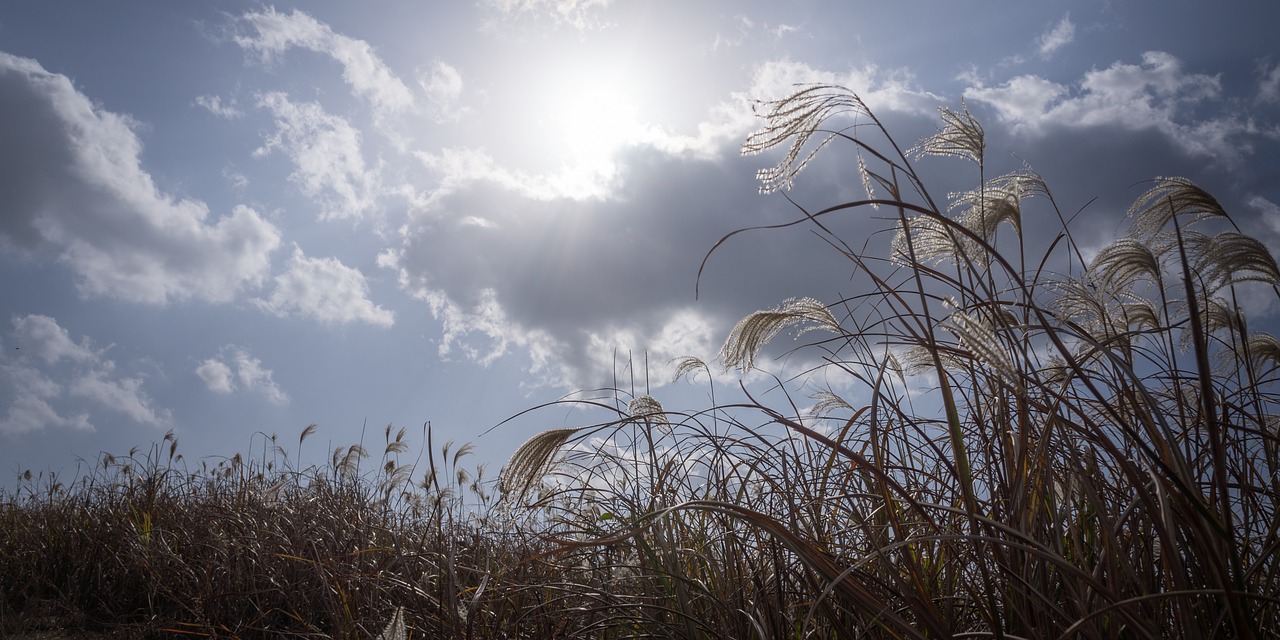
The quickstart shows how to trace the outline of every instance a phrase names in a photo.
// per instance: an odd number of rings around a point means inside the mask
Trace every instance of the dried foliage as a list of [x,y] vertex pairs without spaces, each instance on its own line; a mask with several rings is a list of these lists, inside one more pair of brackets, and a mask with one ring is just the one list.
[[[1280,274],[1267,248],[1239,232],[1216,199],[1185,178],[1158,179],[1129,209],[1130,233],[1085,260],[1043,179],[1026,167],[987,181],[983,130],[968,109],[944,110],[941,132],[903,153],[857,95],[823,84],[762,106],[766,126],[743,146],[748,153],[782,152],[781,162],[760,174],[763,191],[787,187],[820,148],[838,139],[855,145],[862,183],[886,194],[797,217],[851,264],[858,293],[829,303],[800,297],[746,316],[725,339],[720,372],[695,357],[675,362],[676,378],[710,390],[709,409],[675,412],[650,395],[613,389],[612,399],[566,399],[529,410],[572,405],[584,425],[544,430],[517,449],[496,484],[458,465],[470,449],[427,445],[426,463],[402,464],[408,440],[388,428],[380,464],[359,444],[333,450],[328,468],[295,469],[273,437],[262,457],[187,470],[170,438],[146,456],[104,456],[90,473],[65,486],[56,478],[26,475],[0,506],[0,632],[27,631],[43,610],[86,627],[124,625],[145,633],[207,637],[464,638],[1275,638],[1280,627],[1280,415],[1280,342],[1243,311],[1270,305]],[[747,381],[733,402],[717,401],[716,378],[734,367],[758,378],[778,337],[788,332],[810,341],[787,354],[817,353],[809,376],[775,381],[763,396]],[[975,187],[937,205],[912,163],[935,155],[976,165]],[[897,236],[889,246],[853,250],[824,222],[878,205]],[[1062,222],[1056,237],[1023,233],[1046,220]]]

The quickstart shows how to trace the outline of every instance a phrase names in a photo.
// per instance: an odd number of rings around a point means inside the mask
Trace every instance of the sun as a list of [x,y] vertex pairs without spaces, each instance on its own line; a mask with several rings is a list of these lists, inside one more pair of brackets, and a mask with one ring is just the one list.
[[643,142],[650,127],[646,122],[645,113],[650,96],[645,90],[644,73],[634,65],[609,54],[596,57],[584,56],[571,60],[562,59],[547,71],[542,88],[542,98],[550,135],[566,161],[597,165],[609,163],[620,150],[628,146]]
[[511,80],[505,88],[511,98],[502,102],[517,109],[511,113],[529,126],[507,140],[519,166],[546,188],[546,192],[578,199],[609,197],[622,177],[623,153],[632,147],[659,144],[667,133],[660,122],[664,93],[653,90],[660,71],[642,56],[610,47],[585,48],[576,46],[531,51],[527,58],[514,62],[506,71]]
[[625,84],[613,78],[585,78],[554,93],[556,129],[566,151],[575,159],[584,162],[608,162],[622,147],[640,142],[645,131],[641,118],[638,101]]

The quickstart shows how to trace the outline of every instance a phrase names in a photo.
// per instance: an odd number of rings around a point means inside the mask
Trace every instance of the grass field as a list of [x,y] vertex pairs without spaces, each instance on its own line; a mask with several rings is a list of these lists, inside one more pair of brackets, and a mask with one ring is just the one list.
[[[743,145],[747,154],[782,149],[779,164],[758,174],[764,191],[781,190],[827,145],[849,145],[867,197],[799,214],[789,226],[806,226],[847,263],[858,293],[838,300],[790,299],[745,317],[727,337],[718,362],[680,360],[675,375],[711,378],[712,403],[696,410],[665,409],[656,398],[616,391],[610,400],[562,400],[599,419],[533,436],[495,478],[468,464],[469,447],[428,442],[422,454],[408,451],[406,432],[387,428],[378,452],[355,445],[334,450],[327,465],[297,468],[310,428],[295,439],[266,438],[255,454],[191,468],[172,439],[122,457],[105,456],[74,480],[29,475],[0,505],[0,632],[33,634],[60,625],[123,637],[542,638],[1280,638],[1280,447],[1275,396],[1280,341],[1248,324],[1244,302],[1279,295],[1280,270],[1263,244],[1239,231],[1214,197],[1186,178],[1155,178],[1128,211],[1129,234],[1088,256],[1046,183],[1028,167],[990,178],[982,128],[966,109],[944,109],[939,133],[904,151],[856,95],[834,86],[807,86],[784,100],[759,105],[766,126]],[[778,403],[758,401],[737,375],[760,376],[774,338],[795,335],[829,388]],[[945,156],[973,175],[973,189],[936,200],[912,165],[925,156]],[[838,217],[872,215],[887,222],[881,247],[831,231]],[[1030,216],[1057,233],[1023,235]],[[797,388],[781,380],[770,397]]]

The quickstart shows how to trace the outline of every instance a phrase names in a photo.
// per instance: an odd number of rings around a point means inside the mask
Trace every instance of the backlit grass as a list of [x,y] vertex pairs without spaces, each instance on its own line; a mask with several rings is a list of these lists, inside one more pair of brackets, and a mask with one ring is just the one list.
[[[1096,252],[1078,245],[1046,182],[1027,167],[990,178],[982,127],[967,110],[943,110],[940,132],[910,149],[901,150],[858,96],[837,87],[807,86],[784,100],[760,105],[766,126],[743,146],[747,153],[784,149],[779,164],[759,174],[764,191],[786,188],[825,145],[850,145],[867,198],[800,213],[789,226],[807,227],[848,265],[857,293],[840,299],[795,298],[745,317],[728,335],[717,363],[688,358],[675,364],[676,376],[710,379],[713,400],[707,408],[675,411],[646,394],[556,401],[582,407],[586,422],[531,437],[494,480],[466,464],[468,448],[428,444],[423,459],[409,464],[404,432],[387,429],[380,456],[356,446],[335,450],[327,466],[295,469],[287,450],[302,446],[270,439],[260,456],[190,469],[178,458],[172,437],[145,454],[110,458],[65,485],[53,478],[28,478],[2,502],[3,623],[10,632],[37,627],[47,618],[85,627],[212,637],[678,638],[1251,638],[1280,636],[1280,521],[1274,511],[1280,475],[1275,396],[1280,342],[1250,324],[1241,307],[1277,296],[1280,270],[1263,244],[1239,231],[1215,198],[1186,178],[1155,178],[1127,212],[1129,234]],[[738,386],[738,373],[767,380],[769,343],[793,334],[806,341],[792,356],[830,386],[808,393],[794,380]],[[914,168],[928,156],[942,156],[973,176],[973,190],[937,199]],[[884,219],[887,233],[865,244],[832,231],[834,220],[852,215]]]

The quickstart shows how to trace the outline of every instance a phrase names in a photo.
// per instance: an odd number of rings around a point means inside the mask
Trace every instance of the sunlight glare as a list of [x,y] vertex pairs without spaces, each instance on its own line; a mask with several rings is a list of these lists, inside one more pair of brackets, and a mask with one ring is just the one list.
[[643,139],[646,129],[641,116],[639,96],[634,83],[627,80],[629,75],[618,69],[580,69],[575,73],[563,73],[549,86],[554,131],[569,162],[585,164],[596,170],[607,170],[616,152]]

